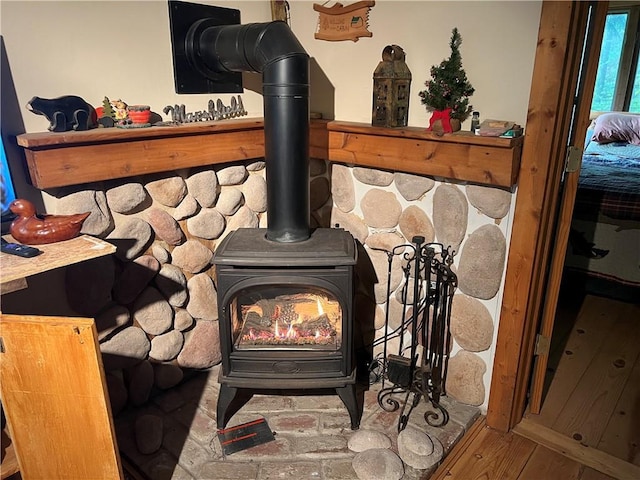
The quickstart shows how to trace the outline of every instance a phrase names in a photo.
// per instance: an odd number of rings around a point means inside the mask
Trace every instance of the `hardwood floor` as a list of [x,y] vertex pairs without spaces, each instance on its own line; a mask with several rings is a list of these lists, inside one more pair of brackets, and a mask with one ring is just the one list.
[[565,302],[558,311],[550,356],[548,389],[540,415],[527,414],[520,424],[507,434],[490,429],[481,418],[454,449],[431,478],[437,480],[508,480],[604,480],[609,479],[640,480],[640,305],[587,295],[574,302]]

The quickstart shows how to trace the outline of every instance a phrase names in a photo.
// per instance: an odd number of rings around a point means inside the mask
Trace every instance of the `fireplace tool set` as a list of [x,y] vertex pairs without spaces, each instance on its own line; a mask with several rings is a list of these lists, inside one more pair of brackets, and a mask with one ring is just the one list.
[[424,414],[425,421],[431,426],[442,427],[448,422],[449,414],[440,403],[440,397],[446,393],[445,385],[451,338],[449,326],[452,300],[457,284],[457,278],[450,268],[453,261],[452,254],[449,249],[438,243],[426,243],[423,236],[415,236],[411,243],[398,246],[391,251],[386,251],[388,258],[387,299],[390,295],[391,269],[394,260],[402,259],[404,280],[401,292],[402,313],[400,325],[392,329],[389,320],[389,301],[387,305],[384,336],[375,342],[383,345],[383,352],[371,364],[372,378],[382,381],[382,387],[378,395],[378,404],[389,413],[401,409],[398,424],[399,433],[406,427],[411,413],[419,404],[421,399],[430,402],[433,409]]

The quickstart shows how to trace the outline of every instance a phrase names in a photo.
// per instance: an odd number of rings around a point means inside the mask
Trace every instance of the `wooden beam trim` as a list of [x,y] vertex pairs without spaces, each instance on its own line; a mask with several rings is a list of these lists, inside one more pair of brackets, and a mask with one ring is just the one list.
[[512,180],[519,159],[517,150],[478,145],[441,143],[431,141],[405,138],[395,138],[391,141],[385,137],[355,133],[333,132],[329,133],[329,149],[328,156],[330,160],[364,166],[468,181],[509,188],[513,185]]
[[[155,127],[128,130],[115,128],[76,132],[26,134],[18,136],[18,144],[23,147],[33,185],[40,189],[82,184],[191,167],[226,163],[264,157],[264,133],[262,120],[243,120],[174,127]],[[348,122],[320,121],[310,122],[309,141],[310,157],[396,171],[400,171],[496,186],[509,189],[514,186],[519,166],[522,138],[508,139],[480,137],[465,133],[439,137],[423,128],[411,127],[397,130]]]
[[523,356],[529,355],[532,342],[530,330],[530,294],[535,268],[537,245],[542,222],[546,215],[544,210],[550,166],[553,159],[554,128],[562,105],[561,86],[558,73],[564,71],[568,44],[568,35],[574,10],[578,5],[574,2],[555,2],[543,1],[541,22],[527,123],[527,130],[524,143],[518,192],[514,216],[514,224],[510,244],[494,363],[487,417],[487,425],[502,431],[508,431],[521,417],[522,412],[517,413],[516,397],[523,380],[530,373],[522,371]]
[[191,136],[177,136],[165,138],[140,139],[110,143],[106,149],[104,144],[76,144],[61,146],[55,150],[56,159],[53,161],[51,149],[26,150],[26,157],[34,186],[41,189],[127,177],[134,175],[141,175],[203,165],[215,164],[246,160],[264,156],[264,137],[262,129],[198,135],[196,140]]

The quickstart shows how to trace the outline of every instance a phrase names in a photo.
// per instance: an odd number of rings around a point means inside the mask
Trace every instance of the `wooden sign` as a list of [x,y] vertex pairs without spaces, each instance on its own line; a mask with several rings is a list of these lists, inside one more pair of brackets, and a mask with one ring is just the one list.
[[313,5],[314,10],[319,12],[318,32],[314,35],[316,39],[331,41],[338,41],[347,40],[358,41],[359,37],[372,37],[372,33],[367,30],[368,26],[368,16],[370,8],[375,5],[375,1],[371,0],[364,0],[347,6],[337,3],[329,8],[316,4]]

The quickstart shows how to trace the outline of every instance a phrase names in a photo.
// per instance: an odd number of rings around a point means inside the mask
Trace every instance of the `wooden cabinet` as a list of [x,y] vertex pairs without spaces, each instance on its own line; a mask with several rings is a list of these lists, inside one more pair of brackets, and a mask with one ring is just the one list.
[[[12,315],[2,313],[0,317],[0,396],[7,421],[8,433],[11,445],[6,449],[0,470],[3,479],[19,470],[23,479],[85,478],[110,480],[123,477],[95,325],[93,319],[48,316]],[[1,254],[3,293],[26,285],[27,276],[115,252],[115,247],[98,239],[84,236],[64,242],[39,246],[45,253],[30,259]]]

